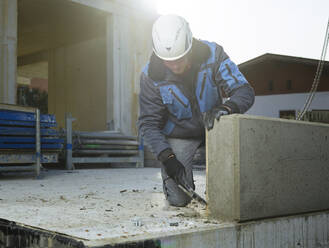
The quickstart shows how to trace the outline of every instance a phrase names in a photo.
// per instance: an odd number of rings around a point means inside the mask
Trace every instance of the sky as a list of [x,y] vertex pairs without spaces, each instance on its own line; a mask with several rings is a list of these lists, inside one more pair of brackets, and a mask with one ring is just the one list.
[[[221,45],[232,60],[239,64],[266,53],[270,53],[301,57],[315,59],[320,59],[325,36],[326,29],[329,17],[329,0],[215,0],[157,0],[157,10],[159,14],[177,14],[182,16],[189,22],[194,38],[203,39],[216,42]],[[327,52],[326,60],[329,60],[329,52]]]

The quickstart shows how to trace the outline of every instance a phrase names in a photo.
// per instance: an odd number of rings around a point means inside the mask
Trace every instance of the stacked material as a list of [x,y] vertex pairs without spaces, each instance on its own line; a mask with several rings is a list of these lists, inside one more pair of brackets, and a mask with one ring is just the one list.
[[106,131],[92,132],[74,131],[73,134],[73,154],[81,156],[88,155],[88,156],[93,155],[98,156],[102,155],[119,156],[133,156],[139,154],[139,144],[136,136],[128,136],[116,131]]
[[[0,151],[23,151],[21,152],[35,151],[36,147],[36,114],[27,112],[13,110],[3,109],[0,108]],[[41,151],[48,151],[55,152],[63,148],[64,139],[60,139],[58,131],[52,128],[57,126],[56,120],[54,115],[50,115],[41,115],[40,119]]]

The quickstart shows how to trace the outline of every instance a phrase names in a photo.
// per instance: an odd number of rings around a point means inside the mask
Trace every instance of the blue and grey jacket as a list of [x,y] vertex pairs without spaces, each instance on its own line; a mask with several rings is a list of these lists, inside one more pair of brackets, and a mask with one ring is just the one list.
[[[231,109],[233,113],[244,113],[251,107],[254,101],[254,91],[237,67],[230,59],[221,46],[215,43],[205,41],[201,41],[194,39],[193,42],[191,56],[192,64],[196,69],[189,86],[192,86],[192,91],[187,89],[186,84],[176,75],[169,70],[158,57],[152,54],[150,61],[145,67],[141,75],[140,84],[140,94],[139,98],[140,110],[140,114],[138,123],[139,129],[145,141],[157,157],[163,151],[171,147],[165,137],[186,138],[200,138],[204,137],[205,131],[203,120],[203,114],[215,107],[225,105]],[[230,99],[223,103],[223,95]]]

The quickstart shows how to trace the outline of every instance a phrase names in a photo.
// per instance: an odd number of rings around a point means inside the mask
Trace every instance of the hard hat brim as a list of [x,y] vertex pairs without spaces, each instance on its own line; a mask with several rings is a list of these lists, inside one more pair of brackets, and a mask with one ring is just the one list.
[[154,52],[156,56],[163,60],[168,61],[172,61],[177,60],[183,57],[191,50],[192,46],[192,43],[190,47],[189,45],[189,48],[182,54],[178,56],[174,57],[165,57],[161,56],[156,52],[154,48],[153,47],[153,52]]

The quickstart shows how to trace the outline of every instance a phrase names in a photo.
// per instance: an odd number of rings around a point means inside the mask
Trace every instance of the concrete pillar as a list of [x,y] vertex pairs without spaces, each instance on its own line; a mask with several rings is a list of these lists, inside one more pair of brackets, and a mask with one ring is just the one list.
[[114,123],[114,119],[113,115],[114,109],[113,103],[114,103],[113,99],[114,79],[113,72],[114,68],[113,51],[114,53],[113,44],[114,41],[113,36],[113,15],[109,14],[107,18],[106,31],[106,115],[107,129],[111,130],[115,128]]
[[[131,44],[130,40],[131,36],[130,31],[130,18],[123,16],[114,13],[111,18],[112,22],[108,27],[108,28],[112,34],[112,48],[113,53],[112,62],[108,63],[113,65],[113,108],[114,126],[116,130],[120,130],[127,134],[132,134],[131,123],[131,104],[132,88],[131,86],[133,82],[132,74],[133,70],[131,61],[135,58],[131,48],[134,44]],[[109,51],[108,60],[111,59],[110,53]]]
[[16,100],[16,89],[17,53],[17,0],[0,0],[0,102],[4,103],[15,104]]
[[221,118],[220,123],[216,122],[214,129],[207,133],[207,190],[210,215],[218,219],[232,221],[240,221],[251,220],[276,216],[282,216],[329,209],[329,196],[328,192],[329,186],[329,125],[316,123],[242,115],[232,115]]

